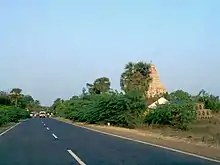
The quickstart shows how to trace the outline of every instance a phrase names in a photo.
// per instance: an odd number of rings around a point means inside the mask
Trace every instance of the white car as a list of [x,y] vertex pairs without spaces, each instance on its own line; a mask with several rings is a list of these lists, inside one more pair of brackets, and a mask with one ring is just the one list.
[[40,111],[39,116],[41,118],[45,118],[46,116],[46,112],[44,111]]

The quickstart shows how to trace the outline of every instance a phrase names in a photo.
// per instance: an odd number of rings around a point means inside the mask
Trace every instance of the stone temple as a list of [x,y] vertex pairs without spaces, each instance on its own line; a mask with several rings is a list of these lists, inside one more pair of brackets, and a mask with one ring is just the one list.
[[167,92],[166,91],[166,90],[162,83],[160,79],[156,68],[155,65],[151,64],[150,71],[150,76],[152,80],[149,85],[149,87],[147,92],[147,96],[148,98],[152,98],[162,94]]

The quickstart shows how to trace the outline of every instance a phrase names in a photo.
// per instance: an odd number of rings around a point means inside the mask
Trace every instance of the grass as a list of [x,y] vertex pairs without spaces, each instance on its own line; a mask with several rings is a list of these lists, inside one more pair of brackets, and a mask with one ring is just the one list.
[[189,126],[189,128],[187,131],[183,131],[176,129],[170,128],[170,127],[154,125],[149,127],[150,126],[144,126],[137,128],[138,130],[143,131],[148,131],[161,136],[168,137],[188,142],[193,143],[198,143],[209,146],[210,147],[214,147],[219,148],[220,146],[220,132],[219,127],[220,129],[220,123],[212,119],[213,120],[209,120],[197,121]]

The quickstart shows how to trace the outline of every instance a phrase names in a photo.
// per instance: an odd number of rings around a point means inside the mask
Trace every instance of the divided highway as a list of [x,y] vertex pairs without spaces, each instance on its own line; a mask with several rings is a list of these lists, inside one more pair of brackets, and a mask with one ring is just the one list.
[[34,118],[21,123],[0,137],[0,164],[3,165],[75,165],[79,164],[84,165],[187,165],[215,165],[220,164],[216,162],[202,159],[195,157],[167,150],[160,148],[147,145],[107,135],[82,128],[73,126],[72,125],[48,118],[42,119],[38,118]]

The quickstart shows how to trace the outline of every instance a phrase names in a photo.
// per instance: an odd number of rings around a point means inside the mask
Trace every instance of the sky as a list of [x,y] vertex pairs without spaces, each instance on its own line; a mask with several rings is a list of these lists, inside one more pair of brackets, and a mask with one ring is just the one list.
[[8,91],[14,87],[18,87],[22,89],[25,94],[30,94],[44,105],[50,105],[58,97],[67,99],[74,95],[79,95],[87,82],[91,83],[97,78],[105,76],[110,78],[112,89],[120,89],[120,76],[124,69],[125,64],[129,62],[145,61],[154,63],[156,65],[160,78],[166,89],[170,92],[178,89],[182,89],[194,94],[198,93],[202,88],[216,95],[220,95],[220,9],[220,0],[214,0],[113,0],[32,0],[34,1],[26,0],[0,0],[0,7],[0,90]]

